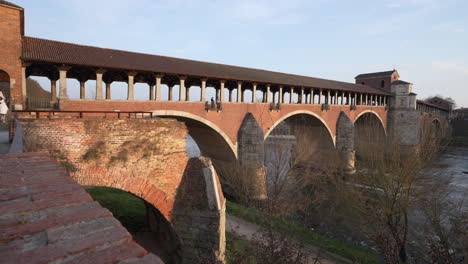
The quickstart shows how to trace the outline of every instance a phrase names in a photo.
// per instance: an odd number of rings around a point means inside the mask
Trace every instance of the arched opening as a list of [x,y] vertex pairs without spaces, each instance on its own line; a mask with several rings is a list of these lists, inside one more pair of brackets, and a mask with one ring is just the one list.
[[10,90],[10,77],[8,73],[0,69],[0,90],[3,94],[5,98],[4,99],[5,103],[9,106],[10,106],[10,99],[11,95]]
[[184,112],[176,111],[153,111],[154,116],[166,118],[172,118],[185,123],[188,129],[187,149],[190,156],[193,157],[200,155],[210,158],[214,163],[215,169],[217,166],[217,161],[226,162],[233,162],[237,160],[236,154],[237,152],[236,148],[225,133],[214,124],[209,121],[195,115]]
[[440,122],[438,119],[433,119],[431,123],[431,138],[436,139],[438,139],[442,137],[441,123]]
[[356,158],[360,159],[361,158],[365,157],[366,153],[372,153],[372,148],[381,148],[386,138],[386,133],[382,122],[379,117],[375,113],[371,112],[365,112],[356,119],[354,123],[354,144],[356,152]]
[[181,243],[173,227],[160,211],[154,205],[131,193],[123,190],[109,187],[91,187],[87,186],[87,192],[104,207],[111,211],[114,217],[117,218],[133,237],[135,241],[148,251],[157,255],[166,263],[181,263]]
[[334,140],[326,123],[317,116],[305,112],[303,113],[296,113],[279,120],[265,137],[265,163],[267,174],[267,182],[270,186],[275,179],[282,178],[291,170],[293,166],[307,168],[313,171],[319,171],[323,169],[324,161],[334,155]]

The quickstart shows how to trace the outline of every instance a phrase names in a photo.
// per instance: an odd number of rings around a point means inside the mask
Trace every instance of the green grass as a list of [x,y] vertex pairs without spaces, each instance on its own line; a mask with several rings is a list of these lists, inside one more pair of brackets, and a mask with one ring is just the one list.
[[249,246],[249,242],[244,239],[236,237],[232,234],[226,231],[226,254],[227,264],[238,264],[238,260],[241,255],[244,261],[243,264],[256,264],[257,262],[253,254],[250,254],[249,251],[252,250]]
[[145,226],[145,217],[146,209],[143,201],[139,198],[127,192],[117,189],[106,187],[94,187],[86,189],[93,199],[97,201],[104,207],[111,211],[115,218],[117,218],[122,224],[125,227],[131,232],[137,231]]
[[365,248],[356,246],[350,243],[328,239],[314,232],[309,231],[279,218],[273,218],[253,209],[244,207],[238,204],[228,201],[227,202],[227,212],[231,215],[238,217],[244,220],[264,227],[267,224],[266,220],[270,219],[274,229],[279,232],[291,234],[295,238],[307,244],[323,248],[328,251],[348,259],[353,260],[359,263],[373,264],[382,263],[380,259],[372,250]]

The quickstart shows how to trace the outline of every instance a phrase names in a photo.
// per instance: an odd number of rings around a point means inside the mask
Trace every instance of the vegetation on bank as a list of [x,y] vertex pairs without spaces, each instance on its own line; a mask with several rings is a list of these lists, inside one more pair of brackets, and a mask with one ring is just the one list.
[[468,147],[468,137],[452,137],[450,141],[449,145],[453,146],[457,146]]
[[[371,264],[378,263],[383,263],[380,259],[372,250],[356,246],[350,243],[328,239],[314,232],[305,229],[281,219],[268,216],[261,212],[251,208],[247,208],[233,202],[227,201],[227,210],[228,214],[238,217],[244,220],[264,227],[267,223],[266,219],[272,220],[274,230],[282,233],[289,234],[294,238],[306,244],[307,244],[322,248],[330,252],[356,262],[359,263],[367,263]],[[239,241],[232,250],[236,250],[245,249],[245,245]]]

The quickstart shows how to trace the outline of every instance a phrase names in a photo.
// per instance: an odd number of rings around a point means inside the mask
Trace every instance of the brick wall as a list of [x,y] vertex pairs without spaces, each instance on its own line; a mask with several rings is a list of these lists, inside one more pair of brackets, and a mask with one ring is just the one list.
[[21,63],[20,57],[22,50],[22,46],[23,10],[2,6],[0,6],[0,59],[0,71],[3,71],[7,73],[9,77],[10,87],[10,95],[12,100],[12,104],[22,104],[22,86]]
[[127,111],[157,111],[161,112],[170,111],[176,111],[191,114],[198,117],[202,120],[207,120],[219,128],[226,136],[225,140],[230,140],[233,145],[236,145],[238,140],[238,132],[245,117],[250,112],[261,127],[264,135],[268,134],[275,128],[279,121],[292,114],[305,113],[312,113],[320,117],[331,132],[331,137],[334,138],[336,134],[336,126],[339,115],[342,111],[354,122],[360,114],[370,111],[379,116],[385,129],[387,126],[387,111],[385,107],[371,106],[357,106],[356,110],[351,111],[349,105],[331,105],[328,111],[321,111],[321,105],[291,104],[283,104],[281,111],[269,111],[269,104],[251,103],[223,103],[223,110],[219,112],[215,111],[205,111],[204,102],[179,102],[157,101],[138,101],[116,100],[61,100],[60,105],[61,110],[82,111],[112,111],[116,110]]
[[48,151],[59,163],[68,168],[73,179],[82,185],[103,186],[113,187],[127,191],[143,199],[158,209],[171,224],[181,240],[183,259],[190,260],[215,257],[223,261],[225,243],[224,234],[225,204],[218,178],[212,166],[193,159],[189,162],[186,152],[186,143],[187,129],[185,124],[172,119],[149,119],[62,118],[58,119],[21,119],[24,129],[24,142],[26,151]]
[[185,143],[187,131],[183,123],[167,119],[93,119],[23,119],[25,147],[27,151],[49,151],[63,165],[79,169],[71,172],[73,179],[83,185],[109,186],[128,191],[148,201],[161,211],[166,218],[170,219],[177,187],[182,179],[182,175],[188,160],[185,150]]

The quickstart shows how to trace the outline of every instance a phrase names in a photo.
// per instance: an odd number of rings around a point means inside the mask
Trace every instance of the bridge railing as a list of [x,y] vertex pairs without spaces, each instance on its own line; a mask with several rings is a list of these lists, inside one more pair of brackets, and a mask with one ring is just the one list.
[[41,110],[41,109],[45,110],[58,109],[58,102],[52,102],[50,98],[46,97],[35,97],[27,96],[26,99],[26,109],[31,110]]
[[205,110],[208,111],[221,111],[222,109],[222,103],[220,102],[205,102]]
[[119,118],[153,118],[153,112],[137,111],[72,111],[50,110],[17,110],[13,111],[13,115],[20,118],[50,118],[48,119],[57,118]]
[[272,111],[274,110],[279,111],[281,110],[281,103],[277,102],[279,103],[276,103],[272,102],[271,104],[270,102],[269,110]]

